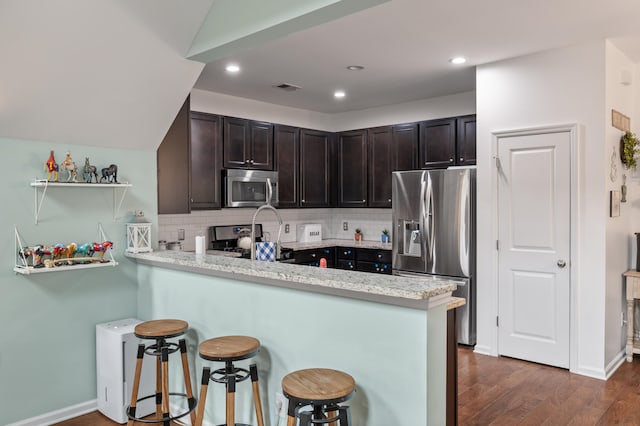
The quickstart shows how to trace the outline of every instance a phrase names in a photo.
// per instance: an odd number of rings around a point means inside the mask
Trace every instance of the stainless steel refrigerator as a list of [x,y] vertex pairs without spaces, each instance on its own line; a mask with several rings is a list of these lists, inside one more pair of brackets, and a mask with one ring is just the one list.
[[466,298],[465,306],[457,309],[457,325],[458,342],[467,345],[476,345],[476,327],[475,272],[476,266],[475,245],[475,168],[451,168],[450,169],[424,170],[393,172],[392,181],[392,215],[393,273],[399,275],[427,274],[433,276],[443,276],[460,282],[454,296]]

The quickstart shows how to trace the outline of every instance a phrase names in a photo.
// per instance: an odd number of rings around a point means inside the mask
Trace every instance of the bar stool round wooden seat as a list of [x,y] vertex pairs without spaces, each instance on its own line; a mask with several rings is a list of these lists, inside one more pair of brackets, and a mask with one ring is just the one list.
[[[338,405],[342,402],[349,400],[355,394],[355,380],[348,374],[337,370],[320,368],[312,368],[295,371],[285,376],[282,381],[283,394],[289,400],[287,426],[295,426],[297,417],[300,421],[299,426],[309,426],[321,424],[328,424],[332,426],[350,426],[350,414],[349,407]],[[301,410],[302,408],[311,406],[311,410]]]
[[[136,367],[130,405],[127,410],[128,426],[133,426],[134,422],[151,423],[161,423],[165,426],[169,426],[171,421],[191,414],[191,422],[195,422],[195,412],[196,400],[193,395],[188,364],[186,342],[183,337],[177,344],[166,340],[183,335],[189,327],[186,321],[174,319],[162,319],[143,322],[137,325],[134,330],[134,334],[141,339],[155,340],[153,344],[146,345],[141,342],[138,347]],[[156,394],[138,397],[139,386],[143,360],[145,354],[156,358]],[[168,359],[169,355],[179,350],[181,354],[184,379],[186,393],[169,392],[169,372]],[[138,402],[155,397],[156,404],[156,418],[136,418],[136,407]],[[174,396],[187,398],[188,407],[185,411],[172,415],[170,411],[170,396]]]
[[233,362],[254,357],[260,351],[260,343],[258,339],[247,336],[225,336],[204,340],[199,347],[199,356],[205,360],[225,363],[225,367],[217,369],[212,372],[208,366],[203,368],[200,396],[200,403],[198,407],[195,426],[201,426],[203,421],[205,404],[209,381],[226,384],[226,426],[250,426],[245,424],[235,423],[235,396],[236,384],[245,380],[250,377],[252,382],[253,396],[257,422],[258,426],[265,426],[260,398],[257,365],[254,363],[250,365],[249,370],[234,366]]

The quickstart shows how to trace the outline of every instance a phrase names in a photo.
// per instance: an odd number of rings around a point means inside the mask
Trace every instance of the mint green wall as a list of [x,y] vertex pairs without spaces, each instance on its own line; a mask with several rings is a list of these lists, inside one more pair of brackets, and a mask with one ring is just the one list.
[[[0,245],[0,372],[0,424],[6,424],[95,399],[95,325],[110,320],[136,316],[137,279],[135,265],[123,257],[126,239],[125,224],[134,209],[143,210],[149,219],[157,224],[156,175],[156,153],[6,139],[0,139],[0,151],[4,155],[0,167],[1,235],[4,243]],[[26,243],[92,242],[98,239],[97,224],[102,224],[107,237],[114,242],[114,255],[119,263],[118,267],[58,272],[26,276],[14,274],[14,225]],[[34,225],[34,189],[29,185],[34,179],[47,177],[42,169],[51,149],[55,150],[56,160],[60,163],[69,149],[77,166],[83,165],[85,155],[99,168],[115,162],[119,167],[118,180],[132,183],[125,196],[118,218],[113,218],[113,190],[86,188],[49,188],[41,210],[39,224]],[[151,235],[155,239],[155,227]]]
[[[446,312],[444,306],[424,311],[326,295],[140,265],[138,273],[139,287],[138,306],[140,319],[177,318],[187,320],[191,326],[186,338],[191,356],[192,381],[198,390],[203,363],[196,355],[199,342],[216,336],[237,334],[255,336],[262,341],[262,349],[256,359],[261,377],[261,390],[267,425],[273,425],[275,393],[280,391],[281,378],[292,370],[315,367],[335,368],[353,374],[357,384],[357,393],[351,401],[353,426],[390,426],[441,425],[445,423]],[[224,387],[213,384],[209,388],[206,409],[207,420],[212,424],[224,423]],[[255,422],[250,403],[250,384],[240,383],[237,392],[237,422]],[[176,387],[182,380],[177,367],[171,380]]]

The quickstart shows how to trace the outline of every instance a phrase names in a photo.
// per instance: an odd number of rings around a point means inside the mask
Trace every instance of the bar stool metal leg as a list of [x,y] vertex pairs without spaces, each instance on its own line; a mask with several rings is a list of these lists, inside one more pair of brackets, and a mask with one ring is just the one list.
[[[226,406],[226,422],[227,426],[235,426],[235,397],[236,379],[235,374],[232,370],[231,373],[227,375],[227,383]],[[233,367],[230,368],[233,370]],[[229,368],[226,369],[229,371]]]
[[170,426],[170,412],[169,408],[170,404],[169,397],[169,383],[168,360],[168,347],[163,346],[161,355],[162,361],[162,412],[163,426]]
[[259,426],[264,426],[263,413],[260,396],[257,365],[255,363],[250,365],[250,373],[252,384],[254,404],[255,408],[257,421]]
[[[156,418],[161,418],[162,410],[162,369],[161,356],[156,356],[156,392],[155,396],[156,408]],[[161,350],[159,345],[157,350]]]
[[[185,339],[180,339],[179,344],[181,355],[183,372],[184,378],[187,397],[189,406],[195,405],[195,401],[192,388],[188,364],[188,359],[187,352],[186,343]],[[191,424],[195,424],[196,418],[196,414],[194,409],[190,412]]]
[[202,426],[204,416],[204,412],[209,381],[210,381],[210,367],[204,367],[202,375],[201,384],[200,398],[196,420],[194,424],[196,426]]
[[[140,379],[145,346],[143,344],[139,344],[137,354],[136,366],[134,376],[134,380],[129,410],[129,415],[135,418],[136,412],[137,400],[139,389]],[[134,422],[130,417],[126,426],[133,426]]]

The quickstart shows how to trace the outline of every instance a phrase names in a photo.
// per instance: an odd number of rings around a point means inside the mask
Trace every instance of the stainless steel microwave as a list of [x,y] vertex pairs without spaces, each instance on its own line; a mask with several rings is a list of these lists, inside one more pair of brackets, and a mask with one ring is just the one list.
[[274,206],[278,206],[278,172],[258,170],[229,169],[223,171],[224,175],[223,184],[224,203],[225,207],[255,207],[270,204]]

